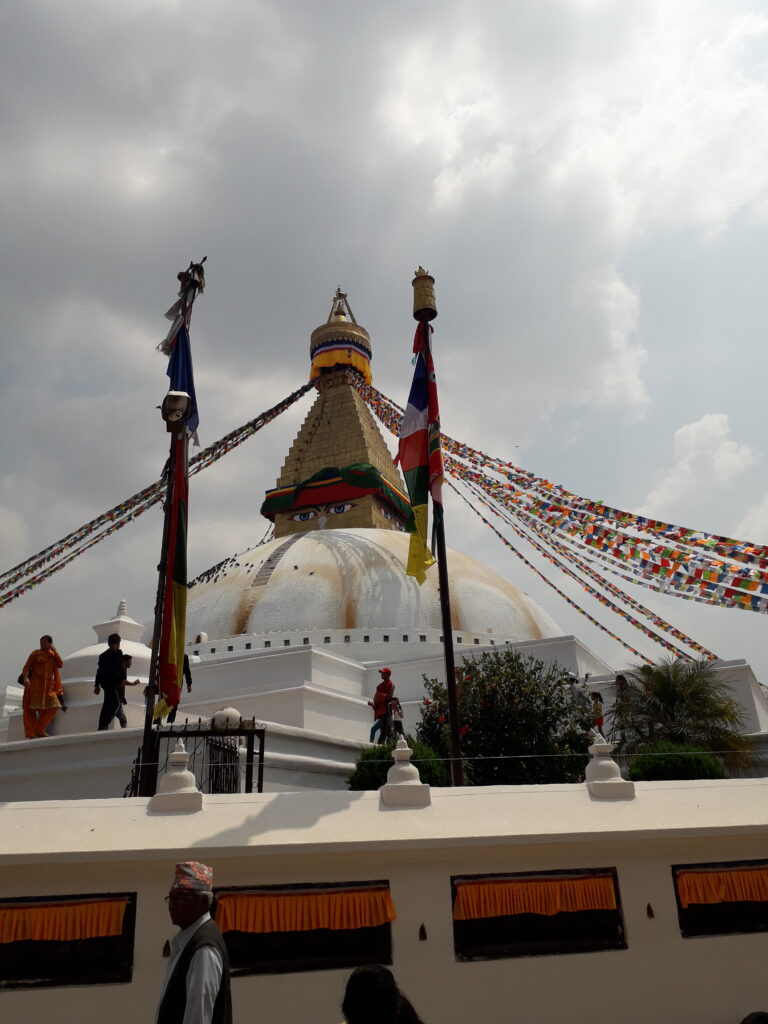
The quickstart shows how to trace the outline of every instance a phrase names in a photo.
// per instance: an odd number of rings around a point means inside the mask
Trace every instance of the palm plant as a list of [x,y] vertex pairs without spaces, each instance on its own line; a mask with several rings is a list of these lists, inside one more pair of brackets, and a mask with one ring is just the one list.
[[635,753],[659,741],[667,741],[719,754],[730,771],[747,767],[752,746],[751,741],[741,731],[743,718],[740,707],[725,682],[720,679],[711,662],[704,660],[688,662],[669,657],[654,665],[645,665],[632,672],[615,693],[615,703],[609,715],[609,725],[616,740],[618,753]]

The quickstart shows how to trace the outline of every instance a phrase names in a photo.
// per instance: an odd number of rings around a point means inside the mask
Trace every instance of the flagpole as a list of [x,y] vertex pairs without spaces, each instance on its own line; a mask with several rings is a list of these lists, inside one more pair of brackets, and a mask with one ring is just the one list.
[[152,741],[153,718],[157,685],[160,640],[162,628],[162,617],[167,571],[167,554],[169,527],[173,504],[172,502],[175,471],[175,463],[179,439],[177,435],[171,434],[168,460],[166,466],[167,480],[162,541],[158,571],[158,583],[154,613],[154,623],[146,700],[143,738],[141,752],[138,796],[149,796],[154,795],[157,766],[154,762],[154,745]]
[[[192,309],[197,293],[204,290],[205,280],[203,269],[205,258],[199,263],[191,262],[187,270],[179,273],[179,298],[165,314],[172,325],[158,349],[170,357],[167,373],[171,380],[171,387],[161,406],[162,417],[171,435],[167,465],[167,483],[152,644],[139,772],[139,796],[154,795],[157,775],[156,745],[153,741],[153,727],[156,696],[165,697],[160,692],[161,656],[168,657],[161,652],[167,591],[170,580],[168,563],[172,518],[179,515],[178,505],[181,492],[186,504],[188,488],[188,442],[190,431],[196,436],[198,417],[188,333]],[[177,493],[179,459],[183,460],[184,486]],[[183,665],[177,664],[179,682]],[[178,526],[174,522],[174,538]],[[186,546],[186,522],[184,542]]]
[[[433,526],[437,559],[446,682],[448,701],[449,738],[451,785],[464,786],[456,677],[450,598],[444,524],[444,517],[441,513],[435,516],[435,504],[433,498]],[[432,330],[428,323],[437,316],[434,288],[434,279],[420,268],[413,281],[414,295],[413,317],[419,322],[427,355],[431,355],[431,344],[430,337]]]

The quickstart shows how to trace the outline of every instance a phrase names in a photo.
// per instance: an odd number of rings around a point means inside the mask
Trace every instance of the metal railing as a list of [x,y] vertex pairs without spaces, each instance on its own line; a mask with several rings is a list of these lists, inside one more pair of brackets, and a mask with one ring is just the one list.
[[[256,792],[263,793],[265,725],[250,719],[240,719],[236,724],[219,728],[199,718],[196,722],[162,726],[151,731],[152,743],[145,769],[148,791],[144,794],[151,797],[156,792],[158,774],[167,770],[168,758],[178,740],[183,739],[189,758],[187,769],[193,773],[202,792],[214,794],[243,792],[250,793],[254,791],[254,761],[256,772]],[[133,762],[131,778],[123,793],[125,797],[139,796],[142,767],[142,751],[140,747],[137,756]],[[241,788],[241,753],[243,739],[245,748],[244,784]],[[256,754],[256,739],[259,748]]]

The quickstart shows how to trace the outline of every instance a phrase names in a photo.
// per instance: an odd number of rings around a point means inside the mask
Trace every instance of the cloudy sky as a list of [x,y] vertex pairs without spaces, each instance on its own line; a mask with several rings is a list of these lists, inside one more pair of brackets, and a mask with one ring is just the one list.
[[[0,200],[2,204],[0,568],[7,569],[159,477],[168,446],[156,408],[166,390],[165,360],[156,352],[180,268],[207,255],[208,288],[196,305],[192,335],[204,446],[274,403],[307,379],[309,333],[327,316],[333,291],[341,283],[374,344],[374,383],[402,404],[410,379],[411,273],[420,262],[436,276],[440,313],[434,342],[446,432],[589,497],[699,529],[768,543],[768,487],[763,402],[768,357],[765,252],[768,241],[768,17],[760,0],[544,0],[390,3],[133,0],[129,3],[26,0],[4,5],[0,18]],[[154,597],[162,515],[157,508],[0,613],[0,682],[14,679],[41,632],[52,632],[63,655],[92,641],[91,625],[110,616],[123,596],[134,618],[149,619]],[[191,500],[190,573],[261,540],[266,525],[257,511],[311,402],[311,397],[194,481]],[[492,564],[546,605],[565,632],[574,632],[616,666],[625,654],[539,584],[463,506],[448,503],[447,542]],[[707,608],[637,590],[637,596],[724,657],[747,657],[768,682],[764,619],[751,613]],[[655,655],[650,642],[607,611],[596,613],[633,645]],[[566,587],[592,612],[590,599]]]

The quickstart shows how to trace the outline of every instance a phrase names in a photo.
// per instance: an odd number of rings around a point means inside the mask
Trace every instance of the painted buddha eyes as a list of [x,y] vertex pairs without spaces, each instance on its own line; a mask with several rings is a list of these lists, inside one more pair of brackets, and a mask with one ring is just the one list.
[[356,507],[356,504],[351,502],[342,502],[344,503],[328,504],[321,506],[315,506],[303,509],[294,513],[289,517],[292,521],[301,522],[306,522],[316,518],[322,515],[338,515],[347,512]]

